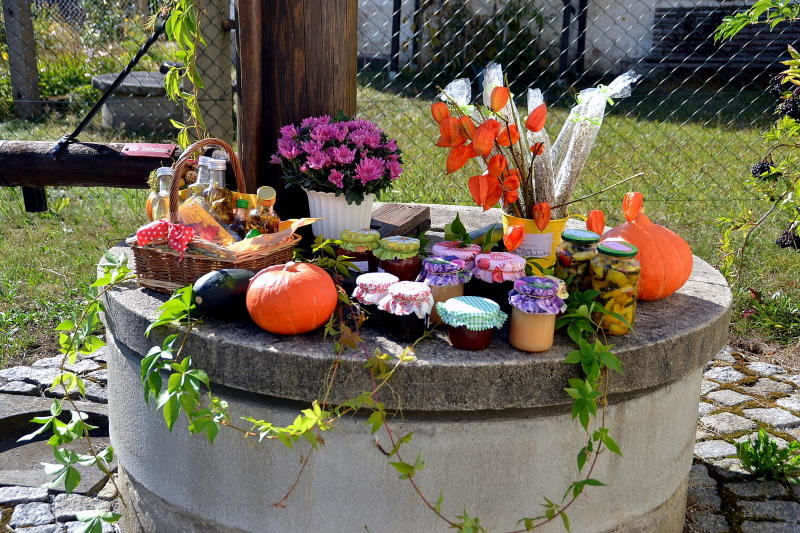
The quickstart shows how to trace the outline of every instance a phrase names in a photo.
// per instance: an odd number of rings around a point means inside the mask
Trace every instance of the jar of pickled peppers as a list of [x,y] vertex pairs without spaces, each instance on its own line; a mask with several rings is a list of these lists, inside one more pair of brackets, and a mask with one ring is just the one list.
[[591,262],[590,266],[592,277],[592,288],[600,292],[598,299],[605,309],[619,315],[624,318],[627,324],[610,315],[599,312],[594,313],[592,319],[607,333],[613,335],[623,335],[629,332],[634,323],[637,303],[638,287],[640,272],[640,264],[636,257],[638,250],[636,246],[624,241],[603,241],[597,246],[598,254]]
[[569,293],[591,289],[591,273],[589,268],[590,262],[597,254],[597,244],[600,240],[600,235],[591,231],[580,229],[566,229],[562,234],[562,241],[556,249],[555,276],[567,282],[567,289]]
[[419,256],[420,240],[415,238],[400,236],[391,236],[379,240],[378,245],[373,251],[374,256],[379,260],[378,270],[396,275],[401,281],[414,281],[420,272],[422,261]]

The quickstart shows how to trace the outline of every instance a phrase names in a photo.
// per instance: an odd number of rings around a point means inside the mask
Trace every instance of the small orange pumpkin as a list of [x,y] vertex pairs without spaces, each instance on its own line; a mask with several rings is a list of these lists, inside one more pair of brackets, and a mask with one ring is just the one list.
[[306,333],[317,329],[329,320],[337,305],[337,291],[333,281],[326,271],[314,264],[289,262],[284,265],[276,265],[262,270],[251,279],[246,296],[246,307],[251,317],[258,326],[272,333],[284,335],[292,335]]
[[685,240],[670,230],[654,223],[645,214],[640,212],[643,205],[643,194],[636,192],[628,192],[623,199],[623,209],[627,222],[606,232],[603,236],[605,240],[625,240],[639,248],[638,260],[641,264],[641,272],[639,280],[638,300],[656,300],[664,298],[674,293],[687,281],[691,274],[693,262],[692,252]]

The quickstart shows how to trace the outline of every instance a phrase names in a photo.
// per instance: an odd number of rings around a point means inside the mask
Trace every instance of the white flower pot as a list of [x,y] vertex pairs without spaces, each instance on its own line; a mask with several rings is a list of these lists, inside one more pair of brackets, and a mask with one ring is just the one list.
[[324,219],[314,223],[311,227],[315,236],[323,236],[330,239],[339,239],[342,231],[348,229],[370,228],[373,202],[375,198],[374,194],[366,194],[360,205],[354,204],[348,204],[343,194],[338,195],[330,192],[319,192],[304,189],[308,198],[310,217]]

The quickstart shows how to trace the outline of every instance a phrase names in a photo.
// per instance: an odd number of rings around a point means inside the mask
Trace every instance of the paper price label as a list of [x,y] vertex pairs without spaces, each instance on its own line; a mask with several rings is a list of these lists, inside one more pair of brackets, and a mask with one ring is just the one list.
[[551,255],[553,240],[553,234],[548,233],[534,234],[525,234],[525,235],[519,247],[514,252],[519,255],[525,257],[542,258]]

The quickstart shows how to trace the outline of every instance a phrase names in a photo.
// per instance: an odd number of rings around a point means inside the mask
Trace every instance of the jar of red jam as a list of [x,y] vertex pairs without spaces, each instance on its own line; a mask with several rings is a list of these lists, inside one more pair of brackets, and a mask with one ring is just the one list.
[[354,275],[377,271],[378,265],[378,261],[372,252],[377,247],[380,236],[379,231],[368,229],[350,229],[342,231],[340,236],[341,242],[336,255],[349,257],[348,261],[358,269]]
[[475,260],[475,266],[472,272],[473,278],[466,287],[466,294],[483,297],[497,302],[504,311],[510,311],[510,306],[508,302],[508,294],[513,288],[514,281],[525,276],[525,270],[526,262],[524,258],[509,252],[478,253]]
[[427,320],[433,306],[433,297],[429,286],[424,283],[411,281],[400,281],[389,286],[387,293],[378,304],[378,309],[388,314],[383,317],[385,319],[384,326],[392,338],[401,342],[412,342],[424,335],[427,325]]
[[465,270],[465,263],[462,259],[452,256],[444,257],[430,257],[423,259],[423,265],[419,280],[429,285],[435,302],[431,315],[431,324],[437,324],[441,321],[437,313],[435,303],[446,301],[451,298],[464,295],[464,285],[471,277],[471,273]]
[[476,244],[466,244],[459,241],[444,241],[433,245],[431,251],[432,255],[436,257],[446,257],[451,256],[465,261],[465,270],[470,271],[474,268],[474,263],[476,255],[481,252],[481,247]]
[[542,352],[550,350],[553,344],[556,316],[565,310],[566,306],[559,294],[561,290],[561,280],[543,276],[531,276],[522,278],[514,282],[514,288],[509,295],[509,302],[512,306],[511,321],[509,340],[512,346],[520,350],[530,352]]
[[436,309],[444,324],[448,325],[448,335],[451,345],[456,348],[467,350],[482,350],[487,348],[492,341],[494,330],[500,328],[505,323],[507,316],[496,302],[485,298],[473,296],[460,296],[436,304]]
[[391,236],[379,240],[378,245],[373,251],[374,256],[379,260],[378,270],[396,275],[402,281],[415,281],[420,272],[422,262],[419,256],[420,241],[415,238],[400,236]]
[[384,312],[378,309],[378,304],[388,293],[389,287],[399,281],[397,277],[388,273],[381,273],[373,272],[359,275],[355,281],[356,287],[352,294],[353,297],[368,314],[366,324],[372,327],[381,327],[384,321]]

